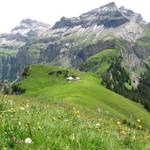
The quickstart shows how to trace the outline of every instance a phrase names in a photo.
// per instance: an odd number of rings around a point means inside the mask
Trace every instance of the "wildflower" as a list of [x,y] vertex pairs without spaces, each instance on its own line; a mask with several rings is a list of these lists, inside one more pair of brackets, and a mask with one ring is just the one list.
[[147,135],[146,137],[149,141],[150,139],[150,135]]
[[136,121],[139,123],[142,121],[139,119]]
[[16,112],[16,110],[17,109],[13,108],[12,107],[11,112]]
[[143,127],[140,125],[137,127],[140,129]]
[[124,131],[120,132],[124,135],[126,135],[126,132]]
[[100,127],[100,124],[98,123],[96,123],[96,127]]
[[74,112],[76,113],[74,114],[79,115],[80,113],[80,111],[78,110]]
[[131,139],[134,140],[137,138],[134,136],[133,135]]
[[21,122],[19,120],[18,125],[21,126]]
[[101,126],[99,123],[96,123],[96,129],[99,130]]
[[25,108],[24,107],[20,107],[20,110],[25,110]]
[[26,111],[26,114],[29,114],[29,111]]
[[26,104],[26,107],[29,108],[29,106],[30,105]]
[[32,139],[30,138],[26,138],[24,142],[26,143],[24,144],[31,144],[32,143]]
[[117,124],[120,126],[121,124],[118,120]]

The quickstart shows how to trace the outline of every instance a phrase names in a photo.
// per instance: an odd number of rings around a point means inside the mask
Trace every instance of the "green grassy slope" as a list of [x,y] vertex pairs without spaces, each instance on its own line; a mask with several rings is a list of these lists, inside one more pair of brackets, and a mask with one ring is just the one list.
[[[139,105],[131,101],[108,90],[101,85],[100,85],[98,77],[94,74],[81,72],[73,70],[64,70],[63,68],[55,67],[51,67],[44,65],[34,65],[30,66],[27,78],[20,82],[20,86],[26,89],[26,93],[19,95],[9,95],[11,96],[0,95],[0,149],[5,150],[30,150],[28,149],[37,150],[100,150],[98,149],[105,150],[150,150],[150,138],[148,125],[150,125],[150,114]],[[71,75],[78,76],[82,79],[78,81],[67,81],[64,76],[66,72]],[[30,139],[29,143],[25,142],[29,137]]]
[[50,75],[47,73],[57,70],[62,70],[62,68],[54,67],[50,67],[43,65],[33,65],[30,67],[29,74],[30,74],[26,79],[21,82],[21,87],[26,89],[26,92],[21,96],[26,97],[33,97],[40,100],[45,101],[60,102],[79,105],[85,107],[95,110],[98,109],[102,109],[106,110],[108,114],[115,118],[116,117],[123,120],[124,119],[129,121],[132,120],[137,119],[141,119],[144,124],[148,126],[149,124],[150,126],[150,114],[146,110],[142,108],[142,106],[131,101],[105,88],[98,82],[100,82],[96,75],[90,73],[86,73],[73,70],[70,70],[70,73],[80,77],[82,79],[78,81],[66,81],[66,79],[62,76]]
[[[137,120],[138,125],[133,127],[134,126],[128,126],[121,121],[117,121],[101,110],[96,112],[89,109],[84,109],[81,107],[77,107],[74,105],[69,105],[65,103],[53,103],[49,101],[40,101],[35,98],[26,98],[15,96],[5,97],[0,95],[0,149],[3,150],[62,150],[143,150],[149,150],[150,146],[150,137],[148,132],[143,127],[140,120]],[[31,138],[28,144],[26,141],[27,138]]]
[[114,49],[107,49],[105,50],[104,50],[95,55],[88,58],[83,65],[83,70],[87,68],[89,72],[90,71],[98,73],[102,73],[106,71],[109,67],[112,62],[114,61],[118,54],[118,51]]

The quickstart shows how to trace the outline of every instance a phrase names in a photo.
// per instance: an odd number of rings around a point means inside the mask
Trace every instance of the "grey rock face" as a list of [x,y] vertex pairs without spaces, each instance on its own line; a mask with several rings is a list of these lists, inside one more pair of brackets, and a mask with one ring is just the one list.
[[0,56],[0,65],[1,63],[0,68],[0,79],[15,79],[19,74],[18,75],[19,65],[15,62],[17,62],[16,58],[11,56]]
[[114,2],[113,2],[106,5],[88,12],[83,14],[80,16],[76,18],[64,18],[66,17],[61,18],[61,20],[57,22],[56,23],[53,27],[53,29],[67,27],[72,27],[80,25],[85,28],[90,26],[95,25],[99,26],[100,25],[105,25],[103,26],[108,28],[112,27],[116,27],[121,25],[132,20],[132,21],[136,22],[140,22],[143,20],[140,14],[134,13],[133,11],[123,8],[125,7],[117,8],[117,7]]
[[50,28],[50,25],[49,25],[45,23],[39,22],[35,20],[27,19],[25,19],[21,21],[20,25],[14,28],[14,30],[13,28],[11,32],[14,34],[18,33],[24,35],[28,33],[28,32],[35,31],[44,31]]
[[119,9],[124,16],[126,16],[127,19],[128,17],[128,19],[137,23],[143,22],[143,16],[142,18],[141,14],[136,13],[131,10],[127,9],[124,7],[120,7]]

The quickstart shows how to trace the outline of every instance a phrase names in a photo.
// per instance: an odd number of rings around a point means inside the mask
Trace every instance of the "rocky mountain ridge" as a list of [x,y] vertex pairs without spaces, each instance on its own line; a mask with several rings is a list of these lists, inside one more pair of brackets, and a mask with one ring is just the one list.
[[78,17],[71,18],[67,18],[63,17],[52,27],[50,25],[33,20],[29,19],[25,19],[21,21],[20,25],[16,27],[12,30],[10,34],[1,34],[0,37],[0,79],[14,79],[20,75],[21,71],[25,65],[29,64],[44,63],[52,65],[60,65],[66,67],[73,67],[78,68],[87,58],[96,54],[106,49],[111,48],[115,48],[119,46],[117,41],[120,39],[128,42],[123,42],[120,50],[124,58],[124,62],[123,64],[132,69],[134,68],[138,68],[142,66],[142,62],[145,58],[145,52],[139,49],[135,49],[136,45],[136,40],[144,36],[144,28],[145,24],[140,14],[135,13],[132,11],[122,7],[118,9],[114,2],[106,5],[83,14]]
[[79,26],[79,25],[85,28],[90,27],[94,25],[100,26],[101,25],[102,25],[107,28],[120,26],[121,25],[123,24],[131,21],[139,23],[143,21],[143,19],[141,15],[133,12],[133,11],[125,9],[124,7],[118,8],[114,2],[113,2],[99,8],[95,9],[83,14],[78,17],[68,18],[62,17],[60,21],[56,22],[56,23],[53,27],[53,29],[67,27],[72,27]]

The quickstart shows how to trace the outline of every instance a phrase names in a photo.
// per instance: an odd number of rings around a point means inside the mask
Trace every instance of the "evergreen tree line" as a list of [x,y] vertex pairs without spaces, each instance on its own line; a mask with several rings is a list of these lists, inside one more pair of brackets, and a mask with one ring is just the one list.
[[106,86],[105,87],[113,91],[130,99],[138,103],[141,103],[146,109],[150,111],[150,66],[148,65],[145,67],[147,68],[145,72],[142,74],[140,79],[139,80],[139,84],[137,88],[135,89],[132,85],[129,74],[121,64],[122,60],[122,58],[123,57],[119,56],[116,61],[115,61],[112,63],[107,71],[101,75],[102,79],[102,84]]

